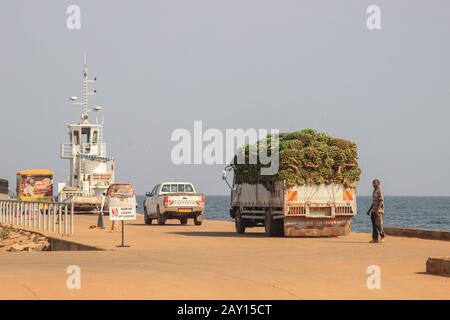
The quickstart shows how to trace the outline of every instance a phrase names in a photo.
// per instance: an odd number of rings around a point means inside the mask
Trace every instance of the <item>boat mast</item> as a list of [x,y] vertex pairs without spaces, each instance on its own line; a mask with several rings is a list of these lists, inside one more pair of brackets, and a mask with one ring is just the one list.
[[[89,109],[88,98],[89,95],[95,95],[97,90],[89,91],[89,84],[91,83],[95,83],[97,79],[94,77],[93,79],[89,79],[88,75],[87,56],[85,52],[84,56],[83,75],[83,101],[81,102],[73,102],[74,105],[82,105],[83,107],[83,112],[81,116],[82,124],[88,124],[89,112],[96,111],[98,111],[102,108],[98,107],[95,107],[91,110]],[[76,97],[72,97],[71,100],[76,101],[77,99]]]

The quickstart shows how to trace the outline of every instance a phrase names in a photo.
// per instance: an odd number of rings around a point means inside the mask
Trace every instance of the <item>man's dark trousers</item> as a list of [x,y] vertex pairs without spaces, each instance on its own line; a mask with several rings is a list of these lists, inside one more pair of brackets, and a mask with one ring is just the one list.
[[383,227],[383,214],[372,212],[371,215],[372,226],[373,228],[372,237],[374,240],[378,240],[380,238],[378,237],[384,238],[385,236],[384,230]]

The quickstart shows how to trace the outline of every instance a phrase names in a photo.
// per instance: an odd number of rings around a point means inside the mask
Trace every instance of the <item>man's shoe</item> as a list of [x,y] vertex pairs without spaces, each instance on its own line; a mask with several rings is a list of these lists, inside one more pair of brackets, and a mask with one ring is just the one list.
[[383,236],[379,241],[381,243],[383,243],[385,241]]
[[369,242],[370,243],[379,243],[378,239],[374,239]]

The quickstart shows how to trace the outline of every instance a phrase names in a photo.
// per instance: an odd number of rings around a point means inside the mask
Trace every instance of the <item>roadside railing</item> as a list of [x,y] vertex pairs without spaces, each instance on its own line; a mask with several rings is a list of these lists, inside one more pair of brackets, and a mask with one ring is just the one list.
[[36,230],[54,232],[63,235],[72,235],[74,232],[74,215],[73,204],[57,202],[37,202],[29,201],[7,200],[0,200],[0,223],[4,225],[9,225]]

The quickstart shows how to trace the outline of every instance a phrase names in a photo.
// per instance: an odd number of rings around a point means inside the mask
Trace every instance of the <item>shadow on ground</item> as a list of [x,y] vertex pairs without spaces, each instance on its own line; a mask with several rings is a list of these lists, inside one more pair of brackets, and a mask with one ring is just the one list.
[[235,238],[237,237],[241,237],[246,238],[244,237],[261,238],[266,238],[264,233],[253,233],[239,234],[235,232],[217,231],[203,231],[205,232],[199,231],[175,231],[177,232],[173,231],[171,232],[167,232],[168,234],[179,235],[189,236],[196,237],[223,237],[221,238],[231,237]]

